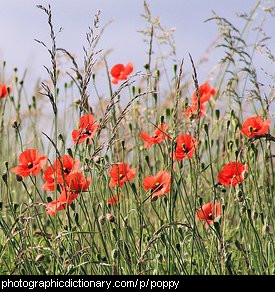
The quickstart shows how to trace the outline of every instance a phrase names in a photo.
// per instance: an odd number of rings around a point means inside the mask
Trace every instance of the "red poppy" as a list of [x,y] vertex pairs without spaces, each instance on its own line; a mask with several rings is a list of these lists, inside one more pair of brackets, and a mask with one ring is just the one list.
[[198,211],[197,209],[196,218],[197,222],[198,220],[205,221],[207,227],[212,223],[213,223],[216,218],[220,216],[221,216],[221,205],[218,201],[214,204],[213,202],[209,202],[201,207]]
[[79,193],[75,193],[67,192],[64,190],[59,196],[56,201],[53,201],[47,204],[46,205],[46,212],[47,214],[52,216],[56,215],[56,212],[65,209],[67,205],[68,206],[77,198],[78,194]]
[[25,177],[32,175],[37,175],[47,162],[47,156],[45,155],[39,155],[39,151],[35,149],[29,149],[22,152],[19,156],[19,160],[20,164],[16,167],[10,170],[20,176]]
[[113,78],[114,78],[112,81],[113,84],[117,84],[119,80],[127,80],[128,76],[133,70],[133,65],[130,61],[125,67],[123,64],[118,64],[112,67],[111,71],[110,72]]
[[75,172],[74,173],[70,173],[65,179],[66,183],[62,186],[67,190],[71,192],[76,192],[87,191],[89,187],[91,179],[89,178],[86,179],[81,172]]
[[156,201],[159,196],[163,196],[164,195],[170,191],[171,179],[171,175],[168,171],[164,170],[165,171],[160,171],[154,176],[148,176],[144,179],[143,183],[143,187],[146,191],[151,190],[152,196],[152,201]]
[[251,138],[262,135],[267,134],[270,126],[270,119],[264,120],[260,117],[256,116],[255,116],[248,118],[244,123],[242,129],[239,131],[248,137],[249,138]]
[[[192,104],[192,105],[188,107],[185,113],[188,120],[192,119],[196,119],[197,118],[198,110],[198,104]],[[200,105],[200,109],[199,111],[200,117],[201,117],[205,116],[206,112],[206,110],[205,106],[201,103]]]
[[12,88],[11,87],[6,85],[7,84],[0,84],[0,99],[6,97],[12,90]]
[[192,158],[195,151],[195,148],[197,148],[197,141],[192,135],[188,134],[182,134],[184,135],[179,135],[176,140],[176,148],[175,150],[173,159],[176,160],[181,160],[185,158],[186,156],[190,159]]
[[132,180],[135,176],[137,171],[137,168],[130,169],[130,166],[126,163],[122,162],[124,163],[118,163],[112,166],[110,172],[111,182],[110,180],[109,186],[112,187],[119,186],[123,186],[125,182]]
[[79,144],[83,142],[84,142],[87,138],[90,144],[91,142],[91,140],[95,134],[100,125],[96,123],[94,118],[93,115],[89,114],[86,114],[80,118],[79,125],[79,130],[73,130],[72,132],[72,136],[73,142]]
[[[202,104],[210,99],[211,97],[212,96],[216,94],[216,90],[213,88],[211,88],[210,84],[206,82],[207,83],[203,83],[199,88],[200,104]],[[195,91],[192,95],[192,103],[194,104],[198,103],[198,99]]]
[[63,184],[63,178],[65,178],[72,172],[74,172],[78,170],[79,166],[79,162],[78,160],[74,160],[70,155],[64,155],[56,160],[53,164],[46,168],[43,174],[43,179],[46,181],[42,188],[45,190],[49,191],[53,191],[55,189],[55,185],[58,184]]
[[142,132],[140,136],[145,142],[144,145],[145,148],[150,148],[153,144],[157,144],[165,140],[165,138],[170,138],[165,132],[167,131],[168,127],[168,125],[166,124],[160,124],[155,131],[150,137],[149,134],[145,132]]
[[239,162],[231,162],[224,166],[223,168],[218,175],[217,178],[222,185],[227,186],[231,186],[229,185],[235,186],[239,183],[243,182],[245,178],[248,169],[247,165],[245,165]]
[[109,198],[108,197],[107,204],[111,206],[118,204],[121,200],[122,198],[122,194],[118,195],[120,196],[116,195],[113,196]]

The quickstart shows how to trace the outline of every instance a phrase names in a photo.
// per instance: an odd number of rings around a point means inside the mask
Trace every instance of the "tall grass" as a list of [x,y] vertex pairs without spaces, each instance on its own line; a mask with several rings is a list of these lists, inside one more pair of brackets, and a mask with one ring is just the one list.
[[[188,59],[177,61],[176,46],[172,31],[163,27],[152,14],[148,5],[144,2],[145,11],[143,16],[146,26],[142,32],[148,45],[148,59],[144,72],[136,72],[118,85],[112,85],[109,73],[113,64],[108,64],[108,52],[103,52],[98,47],[105,28],[100,30],[100,13],[96,13],[92,26],[88,28],[83,64],[79,64],[74,55],[60,46],[52,15],[51,7],[38,6],[47,17],[50,30],[49,43],[37,40],[50,54],[50,66],[46,68],[50,78],[37,84],[32,96],[25,91],[25,73],[21,77],[16,67],[12,76],[7,80],[5,61],[1,71],[1,83],[10,83],[12,90],[7,97],[0,99],[0,158],[2,179],[0,183],[0,274],[104,274],[175,274],[179,275],[200,274],[252,274],[273,274],[274,264],[273,220],[274,216],[274,153],[272,133],[250,140],[240,133],[243,122],[250,115],[259,115],[266,119],[272,117],[271,110],[274,99],[274,88],[267,77],[265,88],[258,80],[257,74],[259,70],[253,62],[258,45],[265,49],[270,60],[272,55],[262,36],[262,27],[258,26],[255,43],[251,46],[246,43],[256,12],[261,8],[260,1],[248,15],[242,15],[246,23],[241,31],[226,19],[215,14],[209,21],[216,21],[220,32],[218,47],[223,50],[224,56],[213,73],[210,82],[217,91],[207,104],[207,115],[193,120],[186,119],[185,112],[194,91],[200,103],[199,85],[206,81],[200,79],[199,68],[190,54]],[[72,204],[54,216],[47,215],[45,205],[59,196],[59,189],[49,192],[42,190],[42,171],[39,175],[21,178],[10,171],[18,162],[18,155],[28,148],[35,148],[49,157],[48,166],[67,153],[80,161],[81,171],[92,180],[89,189],[80,193]],[[170,192],[154,201],[150,199],[151,194],[142,187],[143,178],[155,174],[161,170],[169,171],[172,178]],[[223,166],[232,161],[239,161],[248,165],[248,176],[242,184],[226,187],[218,183],[217,176]],[[77,128],[79,118],[86,113],[93,114],[100,126],[91,143],[73,144],[71,130]],[[193,158],[174,162],[173,155],[177,135],[191,133],[199,142]],[[123,161],[138,169],[135,179],[120,187],[109,187],[111,165]],[[209,201],[222,202],[222,215],[208,227],[196,219],[196,211]],[[153,133],[161,122],[167,124],[170,138],[148,149],[140,137],[141,132]],[[104,97],[98,88],[98,71],[101,67],[106,71],[109,95]],[[66,56],[71,64],[63,76],[63,68],[58,68],[58,59]],[[107,200],[115,195],[119,197],[119,203],[112,205]],[[163,56],[163,46],[169,53]]]

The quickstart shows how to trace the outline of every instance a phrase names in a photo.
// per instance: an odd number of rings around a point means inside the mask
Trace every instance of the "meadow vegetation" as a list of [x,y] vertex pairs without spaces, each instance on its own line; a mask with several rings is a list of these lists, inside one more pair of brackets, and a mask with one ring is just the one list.
[[[46,274],[159,275],[163,274],[180,275],[202,274],[235,275],[274,274],[274,258],[273,226],[274,220],[274,126],[272,122],[272,107],[274,110],[274,76],[265,72],[258,81],[258,74],[264,70],[254,62],[255,53],[261,52],[261,57],[274,64],[274,58],[267,44],[269,39],[260,25],[255,26],[254,18],[261,6],[261,0],[248,14],[242,15],[244,27],[238,28],[221,16],[214,14],[207,20],[217,23],[219,35],[212,47],[216,50],[222,50],[223,57],[206,80],[200,80],[200,61],[192,59],[192,51],[184,60],[178,59],[173,31],[164,27],[145,1],[142,19],[145,28],[140,31],[147,45],[147,61],[142,72],[135,70],[135,60],[117,60],[117,64],[109,64],[108,57],[111,52],[100,50],[100,39],[104,37],[104,30],[110,28],[101,24],[99,11],[95,16],[87,32],[83,52],[83,60],[65,49],[59,42],[59,30],[55,28],[51,7],[38,6],[38,11],[49,26],[49,36],[36,40],[49,54],[49,65],[45,66],[49,79],[37,82],[33,94],[26,90],[25,78],[16,67],[10,77],[5,73],[9,64],[2,62],[0,92],[0,274]],[[246,42],[251,33],[256,38],[254,43]],[[272,8],[266,8],[265,17],[271,17]],[[101,93],[101,87],[108,90],[108,96]],[[100,84],[102,74],[106,76],[104,85]]]

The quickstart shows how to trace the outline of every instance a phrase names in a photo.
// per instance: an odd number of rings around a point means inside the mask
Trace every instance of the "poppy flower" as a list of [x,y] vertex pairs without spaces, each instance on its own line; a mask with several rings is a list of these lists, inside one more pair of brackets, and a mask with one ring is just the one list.
[[[210,84],[206,82],[205,82],[198,88],[200,99],[200,104],[202,104],[209,100],[211,97],[212,96],[216,94],[216,90],[213,88],[211,88]],[[198,99],[195,91],[192,95],[192,102],[193,104],[197,104],[198,103]]]
[[[197,118],[198,110],[198,104],[196,103],[197,104],[193,104],[187,108],[185,114],[188,120],[192,119],[196,119]],[[205,116],[206,112],[206,108],[201,102],[200,106],[200,110],[199,111],[200,117],[201,117]]]
[[248,118],[244,123],[240,132],[247,136],[249,138],[254,138],[254,137],[262,135],[267,134],[270,126],[270,119],[264,120],[262,118],[257,116],[253,116],[253,117]]
[[245,178],[246,173],[248,170],[248,169],[247,165],[245,165],[239,162],[231,162],[224,166],[223,168],[218,175],[217,178],[220,183],[225,186],[231,186],[229,185],[235,186],[239,183],[243,182]]
[[216,218],[220,216],[221,216],[221,205],[218,201],[214,204],[213,202],[210,202],[204,205],[198,210],[197,209],[196,218],[197,221],[202,220],[200,221],[205,221],[207,227],[212,223],[213,223]]
[[70,155],[64,155],[56,160],[53,164],[47,167],[43,173],[43,179],[46,181],[42,188],[45,190],[49,191],[53,191],[55,189],[55,185],[58,184],[63,184],[63,178],[66,178],[71,172],[75,172],[78,170],[79,166],[79,162],[78,160],[74,160]]
[[74,193],[68,192],[64,190],[59,196],[56,201],[52,201],[52,202],[46,204],[46,213],[51,216],[57,215],[56,214],[56,212],[65,209],[67,205],[68,206],[77,198],[78,194],[79,193]]
[[149,136],[149,134],[145,132],[142,132],[140,136],[145,142],[144,144],[144,148],[150,148],[153,144],[157,144],[165,140],[165,138],[166,138],[170,137],[166,134],[165,135],[166,130],[167,132],[168,126],[167,124],[160,124],[151,136]]
[[25,177],[32,175],[37,175],[41,170],[43,168],[47,161],[47,156],[45,155],[39,155],[39,151],[35,149],[29,149],[22,152],[19,156],[19,160],[20,164],[14,168],[11,169],[11,171],[20,176]]
[[109,186],[112,187],[119,186],[123,186],[125,182],[132,180],[135,176],[137,171],[137,168],[130,169],[130,166],[126,163],[122,162],[124,163],[118,163],[112,166],[110,172],[111,182],[110,180]]
[[117,64],[114,66],[112,68],[110,72],[112,77],[113,77],[112,83],[114,84],[118,84],[118,81],[123,80],[127,80],[128,76],[133,70],[133,65],[130,61],[125,67],[123,64]]
[[174,154],[174,160],[181,160],[185,158],[186,156],[190,159],[192,158],[195,151],[195,148],[197,148],[197,141],[192,135],[188,134],[182,134],[184,135],[179,135],[176,140],[176,148]]
[[165,171],[160,171],[154,176],[148,176],[144,179],[143,183],[143,187],[146,191],[151,190],[152,195],[152,199],[150,200],[155,201],[158,197],[164,195],[170,191],[171,179],[171,175],[168,171],[164,170]]
[[73,172],[75,173],[70,173],[65,179],[65,183],[62,187],[71,192],[76,192],[87,191],[89,187],[91,179],[89,178],[86,179],[82,173],[78,172]]
[[6,85],[7,84],[0,84],[0,99],[5,97],[10,93],[12,89],[11,87]]
[[94,118],[93,115],[89,114],[86,114],[80,118],[79,125],[79,129],[77,130],[73,130],[72,132],[72,136],[73,142],[79,144],[83,142],[84,142],[87,138],[89,142],[87,143],[91,143],[91,139],[92,139],[96,132],[99,127],[99,124],[96,123]]

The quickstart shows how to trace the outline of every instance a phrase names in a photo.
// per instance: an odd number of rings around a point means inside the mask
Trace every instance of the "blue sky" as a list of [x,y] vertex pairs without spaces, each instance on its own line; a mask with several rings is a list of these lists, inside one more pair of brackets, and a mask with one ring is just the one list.
[[[101,9],[101,25],[112,19],[112,23],[106,30],[99,47],[105,50],[110,48],[114,49],[108,57],[109,64],[133,61],[137,70],[142,69],[146,59],[144,52],[146,47],[143,41],[143,36],[136,31],[145,27],[145,22],[140,16],[143,12],[143,0],[54,0],[41,1],[33,0],[1,0],[0,35],[1,35],[0,60],[6,60],[9,70],[16,66],[22,71],[28,67],[28,77],[31,81],[45,75],[42,65],[49,64],[49,58],[45,50],[33,40],[36,38],[47,42],[49,33],[46,17],[35,5],[39,4],[46,5],[51,3],[53,12],[53,20],[56,28],[64,27],[58,38],[58,46],[63,47],[78,56],[82,56],[82,46],[85,41],[85,35],[87,28],[92,22],[93,17],[97,10]],[[159,16],[163,26],[176,28],[175,36],[176,40],[178,57],[187,57],[190,52],[196,62],[205,54],[206,47],[217,37],[218,31],[215,22],[204,23],[205,20],[212,16],[212,10],[219,15],[227,18],[241,29],[244,23],[240,18],[236,17],[236,12],[247,13],[254,7],[257,1],[251,0],[232,0],[228,1],[214,0],[148,0],[153,16]],[[204,76],[218,60],[221,52],[215,49],[211,55],[211,61],[202,67],[201,75]],[[267,33],[272,36],[274,24],[269,17],[264,26]],[[256,21],[261,22],[262,14],[257,14]],[[263,6],[271,6],[270,1],[263,1]]]

